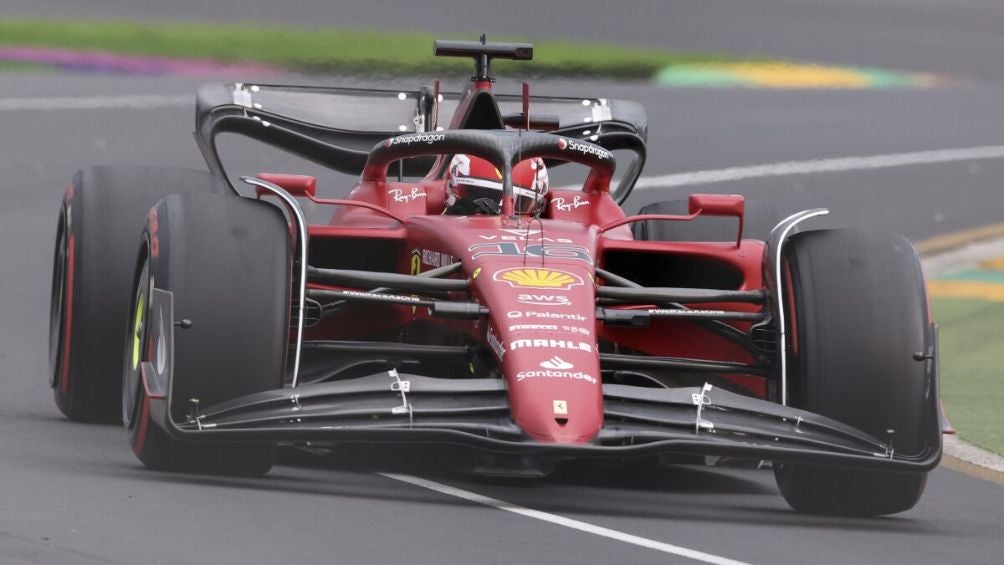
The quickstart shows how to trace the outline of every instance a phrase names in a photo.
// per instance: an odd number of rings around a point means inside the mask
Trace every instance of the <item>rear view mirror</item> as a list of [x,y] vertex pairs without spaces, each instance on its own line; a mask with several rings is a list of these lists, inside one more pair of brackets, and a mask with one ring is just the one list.
[[732,216],[742,218],[744,214],[744,197],[740,195],[712,194],[694,194],[689,197],[689,214],[695,214],[700,213],[704,215],[717,216]]
[[[312,197],[316,196],[316,178],[312,176],[281,173],[261,173],[256,176],[261,179],[272,183],[282,188],[295,197]],[[259,187],[257,190],[259,196],[268,193]]]

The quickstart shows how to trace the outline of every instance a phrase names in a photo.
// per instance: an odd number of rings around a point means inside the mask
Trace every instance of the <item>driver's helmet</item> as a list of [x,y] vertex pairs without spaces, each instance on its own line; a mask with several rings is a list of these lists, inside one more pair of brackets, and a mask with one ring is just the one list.
[[[497,204],[501,204],[503,193],[502,174],[500,170],[487,160],[464,154],[456,154],[451,161],[446,174],[447,205],[452,207],[459,201],[476,202],[482,199],[487,199]],[[543,159],[535,157],[519,162],[512,170],[512,178],[514,202],[514,212],[520,214],[534,214],[542,204],[549,187],[548,174]]]

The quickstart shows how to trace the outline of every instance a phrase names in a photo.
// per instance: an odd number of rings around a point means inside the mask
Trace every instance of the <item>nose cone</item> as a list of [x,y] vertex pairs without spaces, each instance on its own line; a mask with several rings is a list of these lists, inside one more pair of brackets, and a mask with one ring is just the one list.
[[[544,443],[584,443],[592,439],[599,431],[602,425],[602,393],[598,379],[592,382],[592,376],[580,371],[551,371],[552,376],[561,372],[564,376],[541,377],[535,382],[519,381],[517,376],[517,389],[510,392],[514,420],[535,440]],[[560,384],[549,382],[552,380],[562,380]],[[568,375],[581,375],[574,378]]]
[[535,440],[547,443],[584,443],[595,437],[603,424],[603,404],[601,378],[596,341],[594,262],[596,251],[596,233],[579,224],[541,220],[533,228],[503,228],[473,233],[476,242],[467,246],[468,270],[480,276],[472,276],[474,291],[491,312],[485,341],[498,359],[506,381],[512,415],[515,422]]
[[[595,301],[593,286],[586,283],[563,290],[511,289],[506,285],[497,285],[492,290],[495,301],[489,305],[492,312],[502,312],[504,316],[493,316],[492,326],[488,329],[487,342],[499,357],[508,387],[510,404],[515,422],[537,441],[549,443],[582,443],[590,440],[599,432],[603,421],[602,387],[595,337]],[[590,280],[570,269],[563,269],[561,275],[574,275],[573,281]],[[550,269],[539,277],[554,277],[555,269]]]

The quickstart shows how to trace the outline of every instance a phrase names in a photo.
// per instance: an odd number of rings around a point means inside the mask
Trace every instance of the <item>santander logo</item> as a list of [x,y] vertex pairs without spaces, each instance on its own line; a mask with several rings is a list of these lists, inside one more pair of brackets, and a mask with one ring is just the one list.
[[547,360],[540,363],[540,367],[547,369],[564,370],[570,369],[574,367],[574,365],[565,361],[557,356],[555,356]]

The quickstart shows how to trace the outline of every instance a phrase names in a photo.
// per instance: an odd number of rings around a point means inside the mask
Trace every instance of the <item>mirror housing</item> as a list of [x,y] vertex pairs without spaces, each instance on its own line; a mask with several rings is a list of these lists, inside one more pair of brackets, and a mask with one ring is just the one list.
[[736,247],[740,245],[743,236],[745,201],[743,195],[729,194],[692,194],[688,199],[689,214],[694,215],[699,214],[713,216],[733,216],[738,218],[738,231],[736,241]]
[[693,215],[699,213],[704,215],[719,216],[731,216],[743,218],[744,212],[744,198],[742,195],[726,194],[691,194],[688,201],[689,213]]
[[[256,176],[261,179],[272,183],[282,188],[295,197],[302,197],[313,198],[316,194],[316,178],[308,175],[304,175],[281,173],[261,173]],[[257,187],[256,192],[259,197],[269,192]]]

